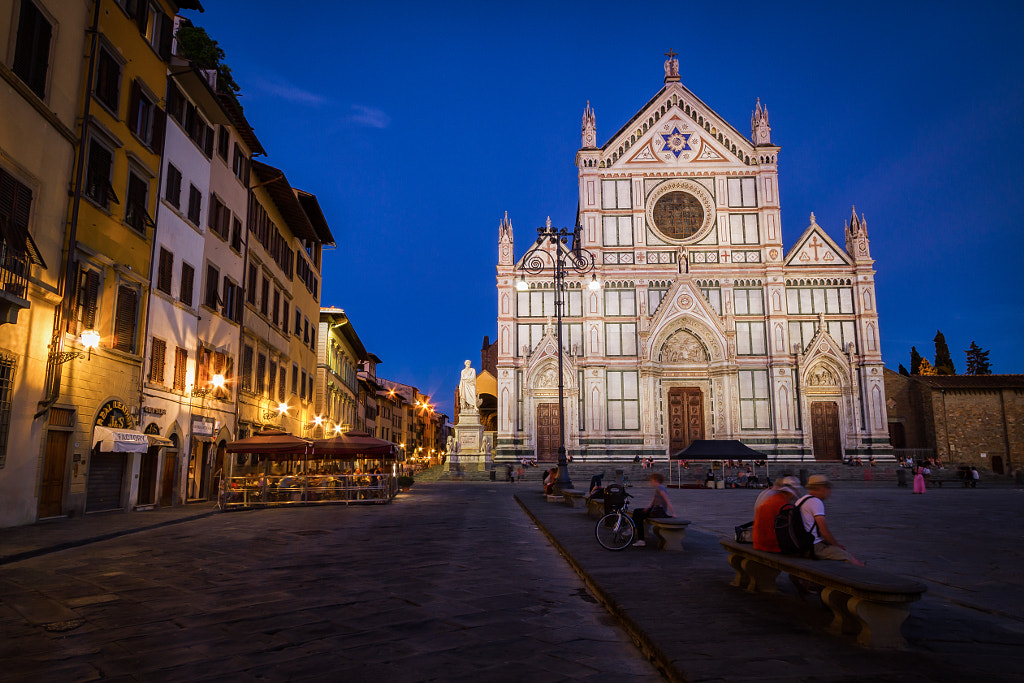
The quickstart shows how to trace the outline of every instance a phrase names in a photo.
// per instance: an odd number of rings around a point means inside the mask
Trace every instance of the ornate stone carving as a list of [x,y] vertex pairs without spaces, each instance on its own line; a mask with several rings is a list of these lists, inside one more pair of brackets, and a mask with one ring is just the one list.
[[663,345],[660,351],[660,361],[667,363],[688,362],[707,363],[709,357],[702,343],[692,334],[686,331],[679,331],[670,337]]
[[537,388],[546,388],[557,387],[558,381],[558,376],[557,369],[553,367],[549,367],[539,374],[536,384]]
[[837,386],[838,384],[837,379],[829,369],[823,366],[819,366],[810,373],[809,382],[809,386]]

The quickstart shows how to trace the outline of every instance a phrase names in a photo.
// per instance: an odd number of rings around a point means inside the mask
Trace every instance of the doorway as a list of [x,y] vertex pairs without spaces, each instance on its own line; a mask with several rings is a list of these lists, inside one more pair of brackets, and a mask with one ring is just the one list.
[[122,453],[105,452],[94,450],[90,458],[88,469],[86,512],[96,512],[120,509],[122,505],[122,489],[124,478],[126,456]]
[[674,454],[686,448],[692,441],[704,438],[703,392],[697,387],[674,387],[669,390],[668,399],[669,455]]
[[47,431],[38,513],[39,519],[60,516],[62,511],[67,450],[70,433],[59,431]]
[[822,461],[842,460],[842,450],[839,425],[838,403],[830,401],[820,401],[811,404],[812,447],[815,460]]
[[146,453],[141,454],[138,493],[138,497],[137,501],[139,505],[151,505],[155,502],[157,471],[159,452],[159,446],[151,446]]
[[557,462],[559,439],[559,420],[558,405],[553,403],[542,403],[537,405],[537,462]]

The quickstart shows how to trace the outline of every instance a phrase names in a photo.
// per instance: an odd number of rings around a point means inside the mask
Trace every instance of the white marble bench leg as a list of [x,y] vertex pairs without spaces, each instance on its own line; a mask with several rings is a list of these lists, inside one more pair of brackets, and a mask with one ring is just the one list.
[[850,598],[848,594],[829,587],[824,587],[820,594],[821,601],[832,611],[833,619],[828,628],[831,633],[838,635],[844,633],[858,633],[861,627],[855,615],[850,612],[848,605]]
[[778,593],[778,588],[776,582],[780,570],[759,563],[749,558],[742,559],[742,565],[744,572],[749,579],[749,583],[744,588],[750,592],[765,593]]
[[686,535],[687,527],[660,527],[654,526],[654,532],[663,542],[663,548],[668,551],[683,552],[682,542]]
[[886,604],[869,601],[863,598],[852,597],[847,604],[848,611],[857,616],[860,623],[860,630],[857,637],[858,644],[879,649],[901,649],[906,647],[906,642],[901,633],[901,626],[909,615],[909,608],[906,603]]

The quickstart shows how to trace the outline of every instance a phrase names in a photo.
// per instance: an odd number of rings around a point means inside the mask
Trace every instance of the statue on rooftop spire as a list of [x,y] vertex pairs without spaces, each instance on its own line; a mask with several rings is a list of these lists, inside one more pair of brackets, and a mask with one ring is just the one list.
[[667,83],[680,81],[678,60],[676,58],[677,54],[671,48],[665,55],[669,58],[664,62],[665,77],[664,82]]
[[588,100],[583,114],[582,123],[581,148],[596,148],[596,118]]

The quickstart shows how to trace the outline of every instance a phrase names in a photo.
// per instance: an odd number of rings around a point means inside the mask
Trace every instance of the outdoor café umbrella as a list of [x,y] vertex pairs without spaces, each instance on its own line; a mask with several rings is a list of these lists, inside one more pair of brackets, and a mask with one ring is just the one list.
[[313,442],[313,457],[346,456],[380,457],[393,455],[395,446],[391,442],[375,438],[364,432],[351,431],[326,439],[318,439]]
[[307,454],[312,442],[292,435],[280,430],[264,430],[255,435],[226,444],[226,450],[231,453],[246,453],[272,455],[287,455],[291,454],[300,455]]

